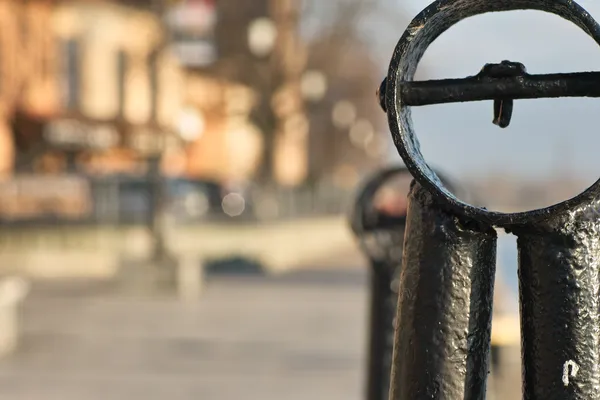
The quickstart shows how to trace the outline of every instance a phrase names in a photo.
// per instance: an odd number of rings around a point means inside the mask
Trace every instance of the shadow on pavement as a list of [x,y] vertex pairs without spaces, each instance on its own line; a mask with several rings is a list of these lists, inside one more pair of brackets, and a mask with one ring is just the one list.
[[218,276],[267,276],[266,268],[257,261],[243,257],[235,256],[231,257],[210,260],[205,262],[204,271],[207,277]]
[[355,268],[314,268],[310,268],[292,271],[279,275],[271,277],[274,282],[287,285],[310,286],[344,286],[361,287],[366,285],[368,278],[367,270]]
[[326,267],[322,267],[317,265],[305,267],[277,274],[272,274],[268,273],[267,269],[258,262],[244,257],[232,257],[205,262],[205,275],[209,280],[216,279],[234,279],[241,278],[245,280],[255,278],[266,283],[279,284],[287,286],[346,286],[361,287],[367,284],[368,277],[367,268],[346,268],[340,267],[336,268]]

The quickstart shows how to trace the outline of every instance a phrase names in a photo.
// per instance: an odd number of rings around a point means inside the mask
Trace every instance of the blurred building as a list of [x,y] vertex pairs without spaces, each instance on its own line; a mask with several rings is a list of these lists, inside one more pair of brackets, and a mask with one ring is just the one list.
[[241,2],[236,0],[216,0],[219,16],[215,34],[218,58],[211,70],[217,77],[250,88],[254,93],[256,103],[251,115],[255,127],[261,132],[263,140],[261,163],[263,179],[284,185],[293,186],[303,183],[307,178],[308,162],[307,144],[308,126],[300,85],[301,76],[305,68],[306,49],[299,35],[300,9],[301,2],[293,0],[261,0]]
[[[301,1],[292,0],[258,0],[254,1],[222,0],[6,0],[0,3],[1,48],[0,133],[0,173],[82,171],[93,173],[142,172],[147,156],[161,152],[165,173],[222,181],[243,181],[253,179],[259,173],[265,178],[290,186],[302,184],[315,175],[352,175],[351,166],[356,160],[348,157],[356,149],[338,146],[339,135],[333,133],[330,115],[336,101],[351,96],[340,91],[342,87],[357,87],[354,76],[326,66],[336,57],[318,59],[311,54],[323,50],[314,45],[309,48],[299,34]],[[310,69],[323,71],[331,90],[321,103],[311,104],[306,82],[309,49],[311,53]],[[348,62],[371,70],[361,49],[355,50]],[[364,123],[356,128],[356,136],[368,135],[368,127]],[[366,110],[359,102],[355,104],[361,111]],[[321,119],[324,112],[329,121]]]
[[236,26],[231,26],[214,0],[188,0],[175,2],[166,12],[166,21],[171,33],[170,49],[185,70],[185,90],[183,94],[184,112],[189,122],[195,121],[195,133],[190,131],[189,144],[186,150],[186,163],[185,174],[189,176],[207,178],[220,181],[242,181],[250,179],[254,176],[260,163],[260,156],[262,152],[262,134],[249,118],[256,102],[256,94],[246,83],[226,74],[218,73],[221,63],[221,51],[227,51],[228,42],[219,41],[222,26],[235,31]]
[[40,1],[12,2],[12,9],[0,12],[14,18],[19,27],[12,36],[16,44],[10,48],[4,47],[3,59],[14,60],[15,80],[17,87],[13,92],[9,114],[16,152],[15,167],[17,171],[45,172],[74,170],[76,165],[91,172],[130,171],[157,138],[164,140],[175,132],[177,111],[180,107],[182,74],[175,59],[162,48],[165,33],[159,20],[151,13],[141,9],[109,2],[89,1]]
[[0,2],[1,49],[0,136],[0,174],[8,175],[12,172],[68,172],[81,171],[96,173],[140,172],[147,156],[162,152],[165,173],[222,180],[244,178],[255,170],[261,146],[260,135],[248,120],[254,100],[248,88],[237,82],[227,80],[202,68],[212,65],[216,57],[214,35],[216,13],[214,1],[97,0],[93,1],[9,0]]

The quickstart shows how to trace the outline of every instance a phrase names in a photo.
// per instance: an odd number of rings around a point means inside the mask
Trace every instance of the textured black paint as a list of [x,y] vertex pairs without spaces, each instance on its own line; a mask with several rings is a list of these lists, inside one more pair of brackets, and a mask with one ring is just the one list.
[[[391,365],[394,335],[394,321],[398,298],[398,276],[400,272],[406,220],[406,216],[392,217],[380,214],[375,208],[373,202],[376,192],[396,177],[411,175],[405,167],[392,167],[379,171],[367,179],[364,185],[360,188],[350,217],[352,229],[359,240],[363,250],[370,259],[371,265],[370,315],[366,389],[366,400],[387,400],[389,395]],[[443,179],[447,186],[455,190],[463,191],[444,177]]]
[[[435,89],[436,83],[410,83],[421,59],[430,44],[451,27],[463,19],[485,13],[526,9],[538,10],[555,14],[573,22],[600,45],[600,27],[589,13],[572,0],[438,0],[430,5],[413,20],[401,38],[394,52],[386,80],[384,98],[390,127],[396,146],[406,165],[416,180],[444,203],[444,207],[462,215],[494,225],[505,225],[543,220],[554,212],[567,210],[590,201],[596,197],[600,197],[600,180],[582,194],[559,204],[539,210],[508,214],[489,211],[463,202],[446,189],[435,173],[426,163],[421,153],[418,141],[413,128],[410,110],[410,100],[404,97],[408,92],[423,89],[422,97],[437,97],[435,93],[427,94],[427,89]],[[600,86],[596,78],[599,73],[568,74],[565,80],[556,75],[545,84],[547,91],[536,91],[535,96],[582,95],[596,95]],[[490,92],[486,94],[486,98],[498,98],[504,94],[509,98],[517,98],[535,89],[529,88],[523,89],[533,78],[529,78],[520,83],[518,78],[494,78],[489,85]],[[468,100],[470,95],[464,87],[460,95],[463,100]],[[487,84],[480,82],[475,85],[479,89]]]
[[[530,9],[553,13],[574,23],[600,45],[600,25],[573,0],[438,0],[429,6],[412,21],[396,47],[385,83],[385,95],[380,95],[398,151],[416,181],[410,200],[398,310],[399,328],[396,333],[392,371],[391,400],[433,399],[484,399],[485,395],[495,253],[495,236],[490,226],[503,227],[519,236],[519,268],[525,399],[600,399],[600,221],[595,212],[600,196],[600,180],[578,196],[543,209],[509,214],[494,212],[465,203],[452,194],[424,160],[412,124],[410,105],[491,99],[495,100],[495,121],[501,126],[509,124],[511,110],[500,110],[503,101],[511,108],[513,99],[522,98],[600,95],[600,72],[538,76],[528,75],[523,71],[516,77],[482,75],[464,80],[411,82],[419,62],[430,44],[454,24],[469,17],[490,12]],[[498,64],[490,68],[504,68]]]
[[499,97],[505,97],[513,99],[551,98],[566,97],[600,97],[600,72],[581,72],[579,73],[569,73],[538,75],[523,74],[512,77],[502,77],[494,78],[480,75],[459,79],[448,79],[413,82],[400,82],[400,90],[405,105],[418,106],[472,101],[493,100]]
[[[569,400],[574,399],[589,400],[600,399],[600,221],[597,217],[589,219],[589,209],[599,206],[597,202],[552,217],[542,222],[524,227],[514,227],[513,232],[518,235],[520,296],[521,304],[522,348],[525,399],[548,400],[552,399]],[[576,376],[570,376],[568,384],[563,383],[563,370],[568,361],[575,363],[578,369]]]
[[359,189],[356,200],[350,215],[351,228],[358,239],[364,252],[371,262],[371,270],[370,307],[367,357],[366,400],[388,400],[394,330],[393,321],[395,316],[398,294],[397,287],[392,287],[394,279],[398,273],[402,258],[402,250],[406,217],[402,216],[392,218],[380,214],[374,207],[373,200],[378,190],[395,177],[410,174],[405,167],[391,167],[380,171],[368,178],[363,186]]
[[441,210],[441,206],[434,201],[430,193],[418,184],[414,184],[410,195],[404,253],[400,283],[397,320],[399,325],[395,337],[390,400],[432,399],[461,400],[485,399],[489,359],[493,289],[496,255],[496,231],[489,227],[485,228],[471,222],[460,222],[456,217]]

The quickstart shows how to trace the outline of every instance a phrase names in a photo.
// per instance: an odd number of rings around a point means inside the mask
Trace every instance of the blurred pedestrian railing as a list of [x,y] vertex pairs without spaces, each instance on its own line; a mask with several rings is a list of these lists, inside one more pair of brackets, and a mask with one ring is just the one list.
[[[153,195],[152,181],[145,176],[118,176],[92,177],[77,175],[47,176],[22,175],[0,183],[0,224],[7,226],[46,226],[50,227],[83,225],[104,226],[141,225],[148,223],[151,218]],[[211,222],[253,222],[342,214],[346,208],[346,201],[353,190],[336,188],[332,185],[322,184],[306,187],[290,188],[253,186],[238,192],[228,189],[217,183],[203,180],[167,179],[164,182],[167,213],[177,224],[189,224]],[[239,198],[240,205],[228,210],[228,196],[234,194]]]
[[[113,275],[123,260],[142,259],[152,252],[152,239],[150,231],[152,183],[144,177],[113,177],[93,178],[81,176],[42,178],[20,176],[0,186],[0,264],[4,272],[22,272],[39,277],[82,276],[108,277]],[[346,207],[343,199],[351,197],[346,192],[323,185],[315,188],[275,189],[253,188],[236,193],[209,181],[166,180],[167,222],[164,226],[167,245],[177,256],[188,257],[193,253],[202,258],[217,258],[221,256],[244,256],[278,268],[287,268],[294,264],[311,262],[326,250],[336,250],[350,242],[340,215]],[[226,197],[230,192],[243,199],[240,214],[229,215]],[[19,201],[9,200],[15,194],[21,196]],[[25,196],[34,197],[33,201],[24,201]],[[328,248],[322,246],[330,238]],[[308,234],[316,230],[323,234]],[[24,211],[19,209],[21,200]],[[1,206],[10,203],[11,207]]]
[[253,191],[251,199],[253,206],[255,216],[260,220],[268,220],[306,218],[306,217],[340,215],[346,211],[347,207],[347,202],[354,190],[346,189],[342,189],[329,185],[316,185],[312,187],[282,188],[268,189],[258,188]]

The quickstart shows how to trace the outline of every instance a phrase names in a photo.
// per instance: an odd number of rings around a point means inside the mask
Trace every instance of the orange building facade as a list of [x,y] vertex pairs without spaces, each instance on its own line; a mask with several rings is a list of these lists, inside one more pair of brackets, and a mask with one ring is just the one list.
[[[220,180],[244,179],[253,174],[260,145],[260,135],[248,119],[253,104],[252,95],[246,87],[200,72],[188,71],[182,66],[169,45],[169,36],[162,18],[150,10],[107,1],[97,1],[5,0],[0,2],[0,172],[3,177],[22,172],[45,173],[53,172],[122,173],[142,173],[146,156],[159,152],[163,155],[163,169],[167,174]],[[190,113],[194,123],[190,125]]]

